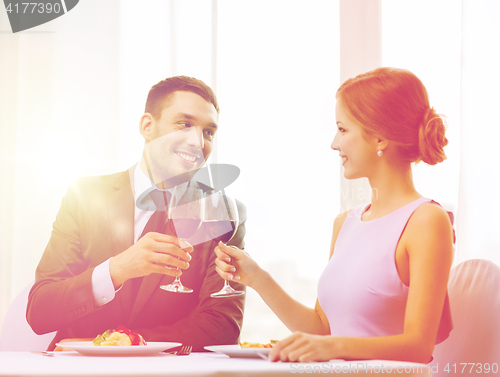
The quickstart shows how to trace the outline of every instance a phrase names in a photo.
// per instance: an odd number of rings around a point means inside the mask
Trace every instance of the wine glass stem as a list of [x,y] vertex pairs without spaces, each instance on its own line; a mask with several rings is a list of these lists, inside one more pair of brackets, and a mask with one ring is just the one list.
[[[176,275],[174,280],[172,284],[175,284],[182,285],[181,281],[180,280],[180,275]],[[179,238],[180,241],[185,242],[186,242],[184,238]],[[179,267],[175,268],[179,271],[180,269]],[[176,258],[179,259],[181,258]]]
[[[180,278],[179,276],[175,276],[175,278],[173,284],[180,283]],[[179,268],[176,269],[179,270]]]

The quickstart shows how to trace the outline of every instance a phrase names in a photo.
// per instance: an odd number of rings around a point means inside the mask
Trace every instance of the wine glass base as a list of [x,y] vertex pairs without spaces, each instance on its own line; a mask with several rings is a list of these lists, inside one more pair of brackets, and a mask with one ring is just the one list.
[[224,287],[218,292],[211,294],[211,297],[216,298],[230,297],[239,296],[245,294],[245,291],[238,291],[229,286],[225,287]]
[[182,284],[178,283],[170,283],[172,284],[165,285],[161,285],[160,288],[167,291],[177,293],[189,293],[193,292],[193,290],[189,288],[183,286]]

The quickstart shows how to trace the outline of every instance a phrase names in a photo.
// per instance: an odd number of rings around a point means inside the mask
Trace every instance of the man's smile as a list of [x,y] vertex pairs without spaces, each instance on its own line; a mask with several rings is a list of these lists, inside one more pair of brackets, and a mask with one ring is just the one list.
[[191,165],[196,165],[198,161],[203,159],[200,155],[196,154],[194,154],[184,151],[175,151],[175,154],[180,157],[183,161],[190,164]]

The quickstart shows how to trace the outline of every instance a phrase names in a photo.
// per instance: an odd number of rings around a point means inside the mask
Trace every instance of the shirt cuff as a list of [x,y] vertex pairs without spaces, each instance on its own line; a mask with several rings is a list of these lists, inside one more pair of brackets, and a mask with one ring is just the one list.
[[102,306],[114,299],[115,295],[115,291],[113,283],[111,277],[109,269],[109,265],[111,258],[95,267],[92,276],[92,290],[95,302],[96,302],[97,306]]

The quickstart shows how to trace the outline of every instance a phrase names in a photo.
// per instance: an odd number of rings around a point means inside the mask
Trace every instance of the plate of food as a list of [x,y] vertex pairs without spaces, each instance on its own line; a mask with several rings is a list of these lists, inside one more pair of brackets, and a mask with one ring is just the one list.
[[274,344],[279,342],[275,340],[271,340],[270,343],[264,343],[241,342],[237,345],[224,345],[206,346],[205,349],[213,352],[225,354],[233,358],[262,358],[266,359],[270,351]]
[[181,343],[171,342],[150,342],[146,343],[141,335],[131,331],[123,326],[120,326],[115,329],[108,330],[102,334],[97,335],[93,341],[65,342],[56,343],[57,346],[73,350],[85,356],[147,356],[156,355],[161,352],[181,345]]

